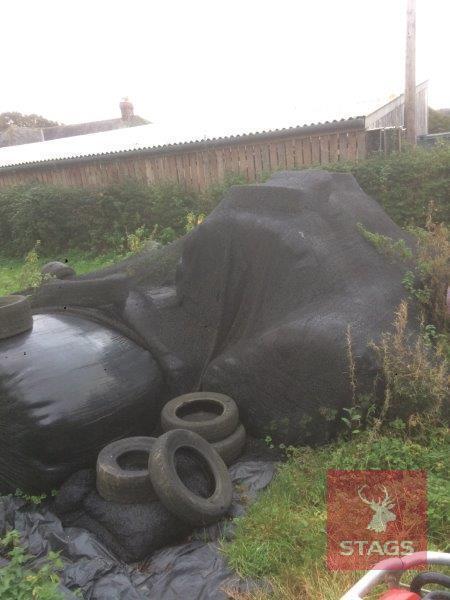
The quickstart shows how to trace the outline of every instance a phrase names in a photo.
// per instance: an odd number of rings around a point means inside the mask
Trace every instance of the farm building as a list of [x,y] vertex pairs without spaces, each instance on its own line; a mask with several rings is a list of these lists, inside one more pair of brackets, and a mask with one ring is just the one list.
[[[227,173],[240,173],[250,182],[258,180],[260,176],[272,171],[340,161],[364,159],[371,152],[400,149],[402,143],[404,95],[400,95],[374,111],[368,111],[366,115],[321,123],[225,137],[196,138],[195,134],[181,138],[176,128],[170,130],[155,124],[139,125],[83,135],[76,135],[40,142],[0,148],[0,187],[30,182],[89,187],[101,186],[131,178],[149,183],[171,181],[192,189],[201,190],[212,184],[222,181]],[[417,85],[417,135],[427,134],[427,82]]]

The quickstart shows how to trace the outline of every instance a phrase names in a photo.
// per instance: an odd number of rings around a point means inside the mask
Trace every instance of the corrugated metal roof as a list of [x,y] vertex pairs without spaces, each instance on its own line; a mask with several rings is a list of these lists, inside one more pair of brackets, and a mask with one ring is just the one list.
[[5,169],[30,166],[40,163],[71,160],[97,156],[105,156],[139,151],[160,152],[170,149],[178,150],[184,147],[190,147],[255,140],[276,135],[282,137],[294,134],[295,132],[320,131],[352,127],[364,127],[364,116],[327,122],[225,137],[211,137],[200,139],[187,133],[181,138],[177,127],[169,128],[154,124],[138,126],[130,128],[83,135],[15,146],[0,148],[0,169]]

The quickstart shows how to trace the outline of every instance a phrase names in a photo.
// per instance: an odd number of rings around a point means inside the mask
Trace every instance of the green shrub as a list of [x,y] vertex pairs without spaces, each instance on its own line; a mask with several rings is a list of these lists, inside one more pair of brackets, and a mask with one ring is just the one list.
[[443,144],[428,148],[419,147],[392,154],[388,156],[380,155],[355,163],[336,163],[322,168],[335,171],[352,172],[363,190],[380,202],[392,219],[400,226],[414,225],[425,226],[430,203],[434,204],[433,219],[437,222],[450,223],[450,144]]
[[380,234],[371,232],[364,227],[360,222],[357,225],[358,230],[365,239],[374,245],[378,252],[384,255],[391,260],[398,259],[406,261],[412,259],[413,255],[412,251],[406,244],[405,240],[400,239],[395,242],[390,237]]
[[234,185],[239,185],[246,184],[247,181],[244,175],[236,173],[227,173],[223,182],[217,183],[211,186],[206,190],[199,194],[196,206],[198,215],[203,214],[203,215],[208,214],[214,209],[221,200],[229,188]]
[[[211,212],[231,185],[247,183],[242,174],[227,174],[225,180],[200,193],[188,191],[172,183],[148,185],[132,180],[94,190],[39,184],[30,184],[0,189],[0,229],[1,251],[4,256],[23,256],[37,240],[42,240],[41,253],[50,256],[72,249],[103,254],[113,251],[124,253],[127,249],[127,236],[142,227],[149,232],[157,231],[154,239],[164,244],[185,233],[195,219]],[[434,221],[450,223],[450,144],[426,148],[419,148],[388,156],[381,155],[356,163],[338,163],[320,167],[336,171],[352,172],[363,189],[379,201],[391,217],[400,225],[425,225],[430,201],[434,206]],[[259,178],[264,181],[267,174]]]
[[435,133],[441,133],[450,132],[450,116],[440,111],[430,108],[428,110],[428,128],[430,134]]
[[132,181],[116,184],[100,190],[88,190],[38,184],[18,186],[0,190],[0,234],[2,254],[10,256],[24,255],[36,240],[42,240],[41,251],[43,255],[49,256],[75,248],[80,251],[91,251],[102,254],[112,251],[127,251],[127,236],[141,228],[148,232],[158,230],[166,241],[169,236],[168,227],[173,231],[172,238],[184,235],[187,215],[196,208],[197,196],[172,184],[148,186]]
[[33,557],[25,552],[24,548],[20,545],[18,532],[13,530],[8,533],[0,542],[1,553],[6,554],[9,563],[0,569],[0,599],[5,600],[63,600],[64,596],[59,589],[60,579],[58,572],[64,566],[56,552],[50,552],[38,570],[27,569],[27,564]]
[[413,430],[415,424],[431,423],[436,424],[440,422],[449,393],[449,366],[445,357],[435,352],[431,346],[429,333],[425,329],[414,341],[408,333],[408,303],[403,300],[396,314],[393,331],[382,333],[379,342],[372,345],[381,368],[381,374],[385,388],[383,406],[379,419],[380,424],[396,418],[401,418]]
[[26,255],[23,267],[22,267],[19,280],[21,289],[34,288],[39,286],[42,282],[42,277],[39,265],[39,257],[38,250],[40,246],[40,242],[38,239],[33,247]]
[[447,322],[447,290],[450,280],[450,231],[446,225],[434,223],[429,215],[425,228],[417,227],[410,227],[409,231],[416,237],[415,252],[401,239],[395,242],[392,238],[367,230],[358,222],[357,227],[362,236],[374,246],[378,252],[391,260],[399,260],[408,264],[410,268],[404,275],[402,282],[411,299],[418,301],[422,314],[422,321],[431,323],[426,327],[433,327],[445,331]]

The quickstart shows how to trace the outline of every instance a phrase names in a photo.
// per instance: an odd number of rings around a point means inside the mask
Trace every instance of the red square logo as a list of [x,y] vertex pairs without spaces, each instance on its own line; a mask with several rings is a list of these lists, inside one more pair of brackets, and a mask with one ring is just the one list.
[[329,470],[327,476],[327,565],[330,570],[368,570],[381,560],[392,558],[427,550],[427,483],[426,472],[422,470],[369,470],[365,471]]

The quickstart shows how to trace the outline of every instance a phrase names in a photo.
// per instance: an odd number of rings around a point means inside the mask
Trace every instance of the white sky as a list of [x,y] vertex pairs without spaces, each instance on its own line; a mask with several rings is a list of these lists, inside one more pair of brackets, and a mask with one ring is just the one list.
[[[65,123],[119,117],[118,101],[127,94],[133,101],[136,113],[158,124],[179,128],[181,133],[196,130],[200,136],[210,132],[228,134],[294,125],[361,114],[386,102],[390,96],[404,91],[405,0],[15,0],[0,0],[0,111],[34,112]],[[434,108],[450,107],[450,0],[417,0],[417,82],[430,78],[429,102]]]

